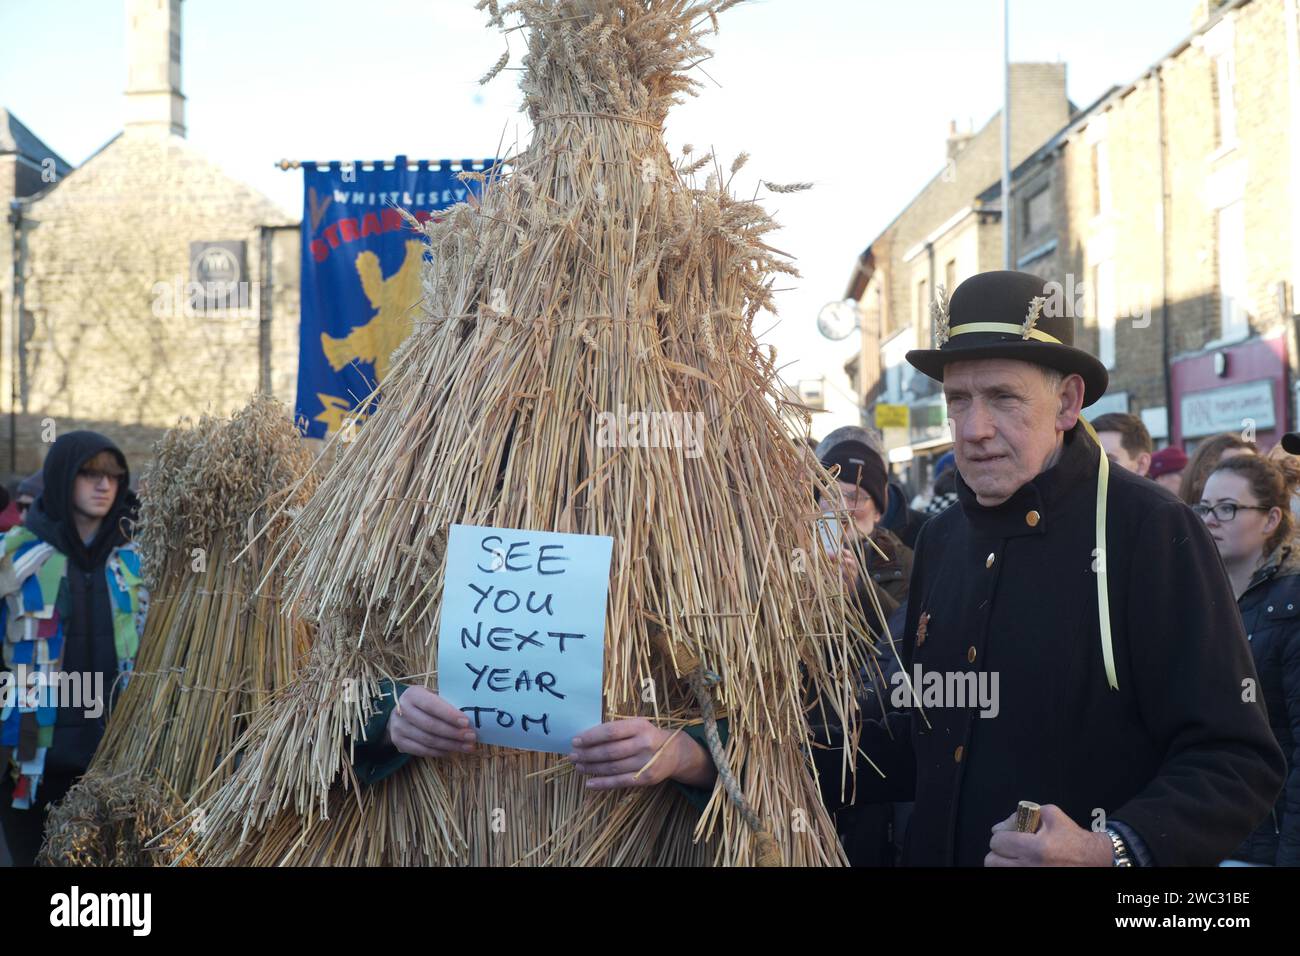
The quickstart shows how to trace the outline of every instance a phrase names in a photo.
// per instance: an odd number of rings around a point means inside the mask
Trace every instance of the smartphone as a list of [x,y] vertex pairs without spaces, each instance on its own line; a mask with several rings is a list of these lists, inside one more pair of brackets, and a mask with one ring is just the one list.
[[829,554],[834,555],[839,553],[845,546],[845,530],[839,515],[832,513],[823,513],[818,519],[819,529],[823,544]]

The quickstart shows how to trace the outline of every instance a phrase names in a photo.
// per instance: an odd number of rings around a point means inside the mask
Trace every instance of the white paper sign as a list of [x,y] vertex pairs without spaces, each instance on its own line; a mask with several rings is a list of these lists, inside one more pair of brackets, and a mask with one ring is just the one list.
[[438,693],[466,713],[481,743],[568,754],[573,736],[602,722],[602,694],[604,631],[612,545],[611,537],[456,525],[450,528],[439,632]]

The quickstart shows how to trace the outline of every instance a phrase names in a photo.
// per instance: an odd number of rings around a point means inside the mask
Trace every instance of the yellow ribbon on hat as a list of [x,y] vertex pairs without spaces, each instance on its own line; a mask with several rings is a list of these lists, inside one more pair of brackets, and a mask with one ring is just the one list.
[[1030,330],[1027,337],[1023,326],[1010,323],[994,322],[964,323],[950,329],[949,336],[978,332],[994,332],[1009,333],[1026,338],[1057,344],[1064,344],[1056,337],[1035,328]]
[[1099,624],[1104,665],[1110,689],[1118,690],[1114,658],[1109,604],[1106,553],[1106,508],[1109,472],[1109,460],[1092,425],[1080,414],[1079,421],[1090,438],[1098,447],[1100,454],[1097,489],[1095,537],[1099,560],[1096,564]]

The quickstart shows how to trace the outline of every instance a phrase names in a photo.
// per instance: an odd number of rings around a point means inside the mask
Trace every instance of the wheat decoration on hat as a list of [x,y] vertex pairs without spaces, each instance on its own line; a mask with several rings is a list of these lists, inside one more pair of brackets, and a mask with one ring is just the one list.
[[950,335],[950,319],[949,306],[945,288],[941,283],[936,288],[935,295],[931,303],[930,310],[936,346],[941,347],[949,341]]
[[1029,308],[1023,325],[1022,338],[1027,340],[1035,333],[1037,323],[1040,317],[1046,301],[1045,297],[1041,296],[1036,296],[1031,299]]

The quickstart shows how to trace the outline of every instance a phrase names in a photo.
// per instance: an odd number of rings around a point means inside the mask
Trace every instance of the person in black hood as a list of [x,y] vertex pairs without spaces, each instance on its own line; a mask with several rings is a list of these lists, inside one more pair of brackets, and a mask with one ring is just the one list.
[[89,431],[72,431],[61,436],[50,449],[43,468],[43,491],[29,510],[26,525],[34,534],[67,555],[79,569],[90,570],[102,566],[110,551],[127,540],[138,512],[138,500],[129,487],[130,476],[125,457],[113,442],[103,435]]
[[5,664],[8,671],[40,671],[42,662],[53,675],[70,675],[84,691],[76,702],[46,700],[43,707],[7,707],[0,731],[0,768],[6,771],[0,785],[0,817],[15,865],[30,864],[39,848],[45,807],[59,799],[88,766],[103,733],[106,716],[132,668],[147,601],[130,535],[138,507],[124,454],[107,437],[87,430],[62,434],[48,452],[43,469],[43,491],[28,510],[25,524],[7,533],[0,569],[0,595],[4,596]]

